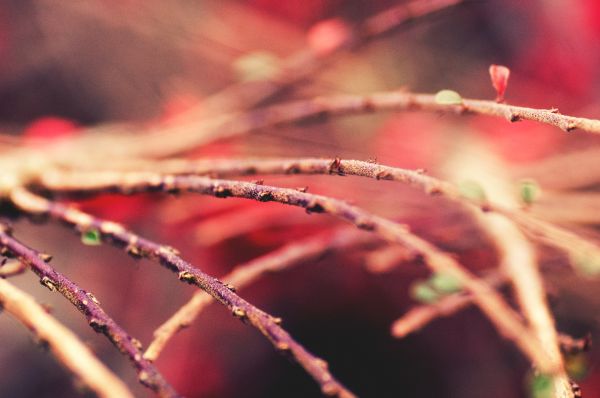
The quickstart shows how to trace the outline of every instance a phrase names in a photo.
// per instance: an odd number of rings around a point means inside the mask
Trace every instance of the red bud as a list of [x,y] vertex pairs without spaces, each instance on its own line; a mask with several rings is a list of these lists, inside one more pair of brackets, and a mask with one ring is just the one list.
[[497,93],[496,102],[504,102],[504,95],[508,84],[508,80],[510,75],[510,69],[505,66],[492,64],[489,68],[489,71],[493,87],[494,87]]

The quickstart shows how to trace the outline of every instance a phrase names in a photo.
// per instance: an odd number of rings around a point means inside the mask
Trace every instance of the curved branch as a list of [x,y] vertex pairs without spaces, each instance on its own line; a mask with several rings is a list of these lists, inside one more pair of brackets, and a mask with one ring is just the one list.
[[181,396],[166,381],[152,363],[142,357],[141,344],[116,323],[100,306],[93,294],[82,289],[65,276],[53,269],[45,260],[49,261],[49,257],[26,246],[10,235],[10,231],[6,225],[0,223],[0,245],[30,267],[33,272],[40,278],[41,284],[53,291],[57,291],[70,301],[86,318],[91,326],[96,332],[104,334],[122,353],[128,357],[135,368],[140,382],[157,393],[160,397],[173,398]]
[[129,185],[160,178],[160,174],[201,175],[208,175],[212,177],[227,177],[247,175],[296,174],[350,175],[406,183],[421,189],[428,194],[439,194],[473,211],[479,209],[499,213],[513,221],[531,237],[562,250],[570,255],[571,263],[585,261],[594,258],[600,258],[600,248],[593,242],[563,228],[541,220],[521,210],[505,208],[489,200],[482,204],[464,197],[454,185],[439,179],[426,175],[421,171],[410,170],[354,160],[305,158],[296,159],[247,159],[229,160],[225,159],[193,160],[174,159],[156,162],[132,161],[128,166],[147,171],[141,173],[117,171],[95,172],[64,172],[50,171],[41,175],[40,183],[48,189],[58,191],[89,191],[120,190],[126,193]]
[[[441,251],[431,244],[411,233],[407,227],[375,215],[336,199],[294,190],[238,181],[218,180],[204,177],[151,174],[141,175],[133,174],[124,179],[122,184],[103,187],[108,191],[132,193],[152,191],[175,192],[194,192],[221,198],[234,197],[250,199],[263,202],[270,201],[304,208],[308,212],[326,213],[352,223],[361,229],[373,231],[386,240],[406,246],[416,256],[421,258],[433,271],[446,273],[457,279],[466,289],[472,292],[478,305],[494,324],[502,335],[513,340],[520,349],[541,369],[549,373],[556,371],[539,343],[518,319],[514,311],[507,305],[499,294],[466,269],[451,256]],[[37,199],[32,205],[38,212],[51,211],[56,205],[48,209],[42,200]],[[202,283],[201,279],[192,274],[184,274],[183,277],[195,283]],[[13,195],[13,199],[17,204],[24,201]],[[91,193],[93,189],[80,191]],[[26,211],[28,206],[21,205]],[[59,214],[57,218],[66,218]],[[88,224],[92,222],[89,216]]]
[[119,224],[99,219],[63,204],[50,202],[23,189],[15,189],[10,197],[16,206],[30,214],[46,214],[76,228],[81,233],[92,231],[98,232],[104,240],[124,249],[132,256],[150,258],[159,261],[161,265],[178,274],[179,280],[199,287],[229,309],[235,317],[250,324],[263,334],[279,352],[291,355],[321,387],[323,394],[345,398],[355,397],[350,391],[334,378],[329,371],[327,362],[315,356],[293,339],[291,335],[280,326],[282,320],[266,313],[249,303],[234,292],[234,288],[203,272],[181,258],[175,249],[143,238],[127,230]]
[[121,397],[126,398],[134,398],[132,394],[124,383],[104,365],[76,335],[50,315],[29,295],[6,281],[0,278],[0,306],[26,327],[41,341],[47,344],[56,358],[60,362],[92,391],[100,397],[105,398]]

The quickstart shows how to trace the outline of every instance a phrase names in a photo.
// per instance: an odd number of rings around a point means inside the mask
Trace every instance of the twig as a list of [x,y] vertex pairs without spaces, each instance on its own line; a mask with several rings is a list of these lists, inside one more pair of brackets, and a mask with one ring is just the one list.
[[302,50],[285,59],[277,75],[267,80],[250,82],[233,85],[202,102],[201,107],[204,112],[225,112],[241,108],[248,109],[271,98],[301,81],[305,80],[333,60],[334,56],[345,50],[354,49],[378,37],[389,33],[403,26],[432,15],[464,2],[464,0],[415,0],[408,3],[397,5],[370,17],[352,29],[346,37],[326,52],[316,52],[310,49]]
[[[553,396],[557,398],[573,398],[573,394],[560,350],[554,318],[550,312],[535,250],[514,222],[498,214],[477,212],[474,216],[485,234],[490,237],[498,250],[500,265],[511,284],[515,293],[519,306],[530,329],[544,348],[557,372],[552,377]],[[474,137],[467,137],[457,144],[456,148],[446,167],[455,180],[465,180],[476,181],[482,188],[486,196],[492,197],[506,209],[519,207],[508,178],[504,173],[506,166],[501,158],[495,156],[493,152]]]
[[[521,323],[514,312],[495,291],[468,271],[452,257],[410,232],[408,227],[374,215],[339,200],[294,190],[244,182],[212,179],[204,177],[186,176],[137,175],[133,174],[124,179],[123,184],[112,186],[105,186],[103,190],[130,193],[143,191],[188,192],[195,192],[220,198],[233,197],[245,198],[265,202],[270,201],[305,208],[308,212],[327,213],[347,221],[362,229],[373,231],[386,240],[404,245],[420,257],[433,271],[446,273],[455,278],[468,290],[474,294],[477,303],[504,336],[513,340],[522,351],[545,371],[552,373],[556,370],[548,361],[545,353],[537,341]],[[51,211],[55,206],[48,209],[43,200],[37,199],[29,206],[23,206],[24,199],[13,196],[13,200],[25,210],[42,212]],[[191,274],[183,276],[196,283],[197,278]],[[66,214],[58,217],[72,221],[72,215]],[[87,224],[91,225],[92,219],[88,216]],[[80,190],[90,192],[94,190]]]
[[454,185],[436,178],[426,175],[421,171],[410,170],[354,160],[301,158],[295,159],[187,160],[167,160],[159,162],[133,161],[129,166],[150,171],[141,173],[116,171],[96,172],[68,172],[50,171],[41,175],[40,182],[46,188],[57,191],[89,191],[120,190],[126,193],[130,185],[161,178],[159,174],[154,172],[185,175],[190,174],[208,175],[216,177],[226,177],[246,175],[295,174],[351,175],[405,183],[419,188],[429,194],[438,194],[468,208],[471,212],[476,208],[500,213],[514,222],[533,238],[560,249],[570,255],[572,262],[586,261],[587,258],[600,258],[600,248],[593,242],[567,230],[538,219],[523,211],[515,209],[508,209],[489,200],[482,204],[476,200],[469,203],[469,198],[464,197]]
[[[403,338],[422,329],[434,320],[438,318],[451,316],[473,304],[473,298],[470,293],[462,292],[458,292],[441,298],[437,301],[431,304],[424,304],[413,307],[401,317],[394,321],[391,327],[391,334],[396,338]],[[590,333],[582,338],[575,338],[559,332],[558,339],[560,346],[561,352],[568,354],[573,354],[588,351],[593,343]],[[506,283],[506,276],[499,272],[492,272],[483,278],[487,283],[496,288]]]
[[228,115],[179,128],[172,131],[161,131],[145,135],[143,142],[137,137],[121,137],[136,141],[131,143],[134,151],[129,155],[163,157],[183,152],[215,140],[248,133],[269,127],[288,125],[299,121],[316,118],[321,119],[334,116],[385,111],[422,111],[448,113],[462,115],[467,114],[484,115],[503,118],[510,122],[529,120],[554,126],[566,131],[578,129],[600,135],[600,120],[561,115],[556,109],[539,109],[510,105],[489,100],[464,99],[458,104],[437,103],[435,95],[414,93],[403,91],[374,93],[367,95],[344,95],[324,97],[297,101],[239,114]]
[[96,358],[85,344],[71,331],[46,312],[31,296],[4,280],[0,279],[0,306],[26,327],[42,342],[48,346],[56,358],[60,362],[92,391],[102,398],[111,398],[120,397],[127,398],[134,397],[125,384],[102,363]]
[[[238,290],[252,283],[266,273],[287,270],[300,263],[314,259],[323,255],[330,251],[351,247],[363,241],[368,241],[364,235],[344,230],[289,244],[281,248],[243,264],[239,265],[231,272],[222,278],[223,282],[233,286]],[[197,291],[191,299],[166,321],[154,331],[154,339],[148,347],[143,356],[153,361],[157,359],[166,344],[177,332],[191,324],[199,315],[206,306],[213,302],[213,298],[202,291]]]
[[4,278],[17,275],[24,273],[27,269],[26,265],[25,265],[19,261],[14,260],[12,261],[6,261],[9,259],[4,258],[0,263],[0,278]]
[[[391,327],[391,334],[397,338],[402,338],[423,328],[434,319],[445,316],[449,316],[469,306],[473,303],[473,295],[467,292],[460,292],[443,297],[435,303],[425,305],[421,305],[414,307],[394,322]],[[497,288],[502,284],[506,282],[506,278],[501,272],[493,272],[483,278],[485,282],[493,288]]]
[[558,154],[530,164],[521,165],[514,168],[513,173],[517,178],[524,178],[533,179],[541,185],[542,189],[559,190],[563,190],[583,188],[592,186],[600,182],[600,169],[597,167],[600,156],[600,148],[596,147],[586,149]]
[[147,387],[158,393],[160,397],[179,397],[178,393],[169,385],[151,362],[143,358],[140,343],[132,337],[104,312],[94,295],[82,289],[65,276],[53,269],[45,260],[49,260],[48,256],[33,250],[24,245],[10,235],[8,227],[0,223],[0,245],[7,251],[29,266],[33,272],[37,274],[42,284],[52,291],[57,291],[70,301],[86,318],[91,326],[96,332],[104,334],[119,350],[129,358],[137,372],[139,381]]
[[278,351],[291,355],[321,387],[323,394],[345,398],[355,397],[354,395],[335,379],[328,369],[327,362],[313,355],[291,337],[280,325],[282,319],[273,317],[244,300],[233,291],[233,287],[225,284],[188,263],[180,257],[175,249],[143,238],[127,230],[121,225],[96,218],[71,207],[49,201],[22,189],[16,189],[11,196],[14,203],[25,212],[32,214],[47,214],[74,227],[81,233],[92,231],[99,233],[104,240],[118,247],[122,247],[133,257],[145,257],[157,260],[168,269],[178,273],[179,280],[198,286],[230,310],[236,318],[249,323],[263,334]]

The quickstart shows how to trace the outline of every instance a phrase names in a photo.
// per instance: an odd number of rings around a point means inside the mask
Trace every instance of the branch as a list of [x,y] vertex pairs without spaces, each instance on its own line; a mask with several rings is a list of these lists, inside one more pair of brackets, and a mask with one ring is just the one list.
[[273,317],[244,300],[234,292],[234,288],[203,272],[181,258],[175,249],[151,241],[134,234],[118,224],[96,218],[71,207],[49,201],[22,189],[13,190],[11,198],[16,206],[30,214],[46,214],[76,228],[81,233],[92,231],[98,232],[104,240],[118,247],[124,248],[133,257],[144,257],[160,261],[161,265],[178,274],[180,280],[197,286],[228,308],[236,318],[249,323],[264,335],[278,351],[291,355],[321,387],[323,394],[345,398],[350,398],[355,396],[335,379],[328,369],[327,362],[313,355],[291,337],[280,325],[282,319]]
[[7,251],[29,266],[33,272],[37,274],[42,284],[52,291],[57,291],[70,301],[86,318],[91,326],[96,332],[104,334],[120,351],[130,359],[137,372],[139,381],[147,387],[158,393],[160,397],[168,398],[179,397],[178,393],[167,383],[151,362],[146,360],[142,357],[141,344],[133,338],[112,319],[102,309],[93,294],[82,289],[65,276],[55,270],[43,260],[49,260],[48,256],[33,250],[24,245],[10,235],[8,227],[0,223],[0,245]]
[[[490,213],[485,214],[478,212],[476,218],[484,233],[492,239],[499,253],[500,265],[512,285],[519,305],[530,329],[544,348],[557,372],[552,378],[553,395],[557,398],[572,398],[573,394],[560,350],[554,319],[549,309],[534,247],[512,221],[498,214]],[[503,161],[495,156],[490,150],[473,138],[467,138],[469,142],[462,142],[459,149],[454,151],[454,161],[450,160],[449,170],[455,179],[477,181],[488,195],[509,209],[518,206],[508,179],[503,172],[506,167]]]
[[[475,295],[477,304],[495,325],[502,335],[513,340],[522,351],[541,369],[549,373],[555,372],[540,344],[522,324],[512,309],[505,303],[500,295],[467,270],[452,257],[409,231],[408,227],[374,215],[339,200],[289,189],[261,185],[245,182],[221,180],[191,176],[162,176],[157,174],[140,176],[133,174],[124,179],[124,185],[106,186],[105,190],[130,193],[147,191],[184,192],[195,192],[221,198],[232,197],[245,198],[263,202],[270,201],[304,208],[308,212],[328,213],[351,223],[362,229],[373,231],[386,240],[403,245],[410,249],[414,255],[420,258],[435,272],[445,273],[457,279],[464,287]],[[73,222],[73,214],[58,214],[56,204],[48,208],[43,199],[33,199],[31,205],[24,204],[23,194],[13,194],[13,199],[18,206],[27,211],[40,212],[54,211],[57,217]],[[196,283],[207,283],[183,268],[176,268],[182,272],[179,276]],[[93,222],[90,216],[86,216],[86,222],[89,227]],[[151,253],[159,249],[153,247]],[[111,229],[110,235],[115,236]]]
[[[222,278],[224,283],[235,286],[236,291],[252,283],[265,274],[287,270],[301,263],[318,258],[331,251],[350,247],[367,240],[364,235],[360,235],[345,230],[306,239],[299,242],[288,244],[281,248],[243,264],[239,265],[231,272]],[[154,333],[154,338],[143,356],[153,361],[157,359],[166,344],[177,332],[191,324],[199,315],[206,306],[213,302],[212,297],[199,290],[191,299],[157,329]]]
[[[464,0],[415,0],[408,3],[397,5],[370,17],[352,29],[344,39],[339,41],[327,52],[316,52],[310,49],[302,50],[285,59],[278,73],[271,79],[237,84],[229,87],[203,101],[200,106],[205,114],[217,111],[221,113],[241,108],[248,109],[271,98],[301,81],[306,79],[325,66],[334,59],[336,55],[346,50],[355,49],[379,37],[387,34],[401,27],[435,14],[464,2]],[[186,113],[183,118],[192,116]]]
[[94,356],[88,347],[71,331],[46,312],[31,296],[4,280],[0,279],[0,307],[10,314],[27,328],[41,341],[48,345],[53,354],[62,364],[99,397],[105,398],[120,397],[127,398],[134,397],[125,384]]
[[[467,292],[460,292],[443,297],[439,300],[432,304],[422,305],[414,307],[393,323],[391,327],[391,334],[397,338],[402,338],[423,328],[434,319],[445,316],[449,316],[469,306],[473,303],[473,295]],[[502,284],[506,282],[506,277],[499,272],[494,272],[482,279],[493,288],[497,288]]]
[[[425,304],[416,306],[412,308],[401,317],[394,321],[391,327],[391,333],[394,338],[403,338],[422,329],[437,318],[446,317],[453,315],[469,306],[473,305],[473,298],[470,293],[460,292],[441,297],[438,301],[431,304]],[[565,334],[559,334],[558,337],[561,351],[567,354],[573,354],[587,351],[591,348],[592,342],[591,335],[587,335],[582,338],[574,338]],[[506,276],[498,272],[493,272],[483,278],[487,283],[496,288],[506,283]]]
[[419,188],[429,194],[438,194],[463,206],[472,212],[478,208],[499,213],[513,221],[531,237],[562,250],[570,255],[572,263],[579,263],[600,257],[600,249],[595,243],[565,229],[540,220],[521,210],[505,208],[487,199],[484,203],[464,197],[454,185],[436,178],[426,175],[421,171],[410,170],[355,160],[302,158],[298,159],[251,159],[229,160],[216,159],[208,160],[167,160],[158,162],[134,161],[130,166],[149,171],[140,173],[119,171],[95,172],[66,172],[50,171],[41,175],[39,182],[48,189],[56,191],[115,191],[128,192],[130,186],[152,180],[159,180],[162,174],[188,174],[209,175],[215,177],[227,177],[247,175],[296,174],[350,175],[405,183]]
[[145,135],[142,143],[138,137],[120,137],[132,141],[119,146],[131,144],[134,151],[130,156],[164,157],[190,150],[200,145],[220,139],[245,134],[270,127],[289,125],[303,120],[316,119],[322,120],[328,117],[386,111],[422,111],[463,115],[467,114],[484,115],[503,118],[510,122],[529,120],[557,127],[565,131],[578,129],[600,135],[600,120],[561,115],[556,109],[540,109],[509,105],[489,100],[463,99],[459,104],[437,103],[435,94],[422,94],[398,91],[373,93],[368,95],[345,95],[322,97],[306,100],[301,100],[248,112],[227,115],[182,126],[170,131],[159,131]]

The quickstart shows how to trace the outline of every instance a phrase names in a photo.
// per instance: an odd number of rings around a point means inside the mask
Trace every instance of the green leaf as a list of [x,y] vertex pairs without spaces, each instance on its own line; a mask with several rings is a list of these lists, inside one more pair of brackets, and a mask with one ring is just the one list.
[[440,294],[426,281],[418,281],[413,283],[410,290],[410,296],[416,301],[426,304],[431,304],[435,302],[440,298]]
[[530,205],[540,197],[541,190],[538,184],[534,180],[526,179],[519,182],[519,189],[520,197],[523,203]]
[[531,378],[529,386],[530,388],[530,398],[555,398],[553,386],[553,380],[551,376],[543,374],[536,374]]
[[101,244],[101,235],[99,231],[94,229],[92,229],[84,232],[81,236],[81,240],[83,244],[92,246],[96,246]]
[[445,294],[450,294],[458,292],[462,290],[462,285],[459,280],[451,275],[444,273],[436,273],[430,278],[429,283],[434,289],[440,293]]
[[460,194],[465,198],[480,202],[484,202],[486,199],[486,195],[484,190],[480,184],[475,181],[471,180],[467,180],[460,183],[458,186]]
[[442,105],[461,105],[463,102],[461,95],[455,91],[445,89],[447,90],[442,90],[438,92],[435,96],[435,103]]

